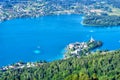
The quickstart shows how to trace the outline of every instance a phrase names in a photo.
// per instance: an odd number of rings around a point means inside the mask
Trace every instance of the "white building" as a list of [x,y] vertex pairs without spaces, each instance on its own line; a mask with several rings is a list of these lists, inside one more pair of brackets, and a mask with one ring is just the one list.
[[91,37],[90,42],[94,42],[95,40],[94,41],[93,37]]

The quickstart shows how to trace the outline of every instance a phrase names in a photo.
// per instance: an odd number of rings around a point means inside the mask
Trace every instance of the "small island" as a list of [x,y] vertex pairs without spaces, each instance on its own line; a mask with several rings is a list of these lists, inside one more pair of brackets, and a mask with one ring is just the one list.
[[94,40],[91,36],[91,39],[89,41],[85,42],[80,42],[70,43],[66,48],[65,47],[66,51],[64,55],[64,59],[66,59],[72,57],[78,57],[79,59],[79,57],[84,55],[88,55],[90,51],[102,46],[103,43],[100,41],[98,41]]

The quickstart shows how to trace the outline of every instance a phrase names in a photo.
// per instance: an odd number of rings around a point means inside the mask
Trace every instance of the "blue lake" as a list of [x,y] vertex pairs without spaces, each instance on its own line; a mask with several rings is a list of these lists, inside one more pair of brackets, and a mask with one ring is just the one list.
[[78,15],[60,15],[58,16],[47,16],[36,18],[30,19],[32,18],[16,19],[15,19],[3,22],[4,23],[0,23],[0,66],[11,64],[20,61],[26,61],[24,62],[31,61],[44,60],[51,61],[55,60],[60,59],[63,57],[63,51],[67,44],[78,41],[80,42],[89,40],[91,36],[96,40],[100,40],[103,41],[104,45],[99,49],[107,50],[105,49],[111,50],[120,49],[120,27],[115,27],[109,28],[111,27],[106,28],[90,27],[85,27],[81,25],[82,16]]

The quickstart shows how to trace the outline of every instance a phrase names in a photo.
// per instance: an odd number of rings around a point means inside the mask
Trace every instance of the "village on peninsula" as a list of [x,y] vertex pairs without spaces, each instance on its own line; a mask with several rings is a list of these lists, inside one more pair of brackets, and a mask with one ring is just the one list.
[[64,57],[66,59],[72,57],[78,57],[79,59],[79,57],[84,55],[88,55],[90,51],[102,46],[103,43],[100,41],[96,41],[92,36],[91,39],[89,41],[85,42],[79,42],[71,43],[66,47],[66,51]]

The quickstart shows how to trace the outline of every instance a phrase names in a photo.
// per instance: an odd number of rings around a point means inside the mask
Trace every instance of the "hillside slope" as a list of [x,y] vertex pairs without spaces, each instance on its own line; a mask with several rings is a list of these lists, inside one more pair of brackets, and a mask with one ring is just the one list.
[[119,64],[120,58],[120,51],[113,51],[109,52],[96,52],[93,54],[86,56],[84,56],[80,58],[72,58],[64,60],[55,61],[50,63],[47,63],[38,67],[28,68],[19,69],[15,70],[9,70],[4,72],[0,72],[0,80],[120,80],[120,62]]

